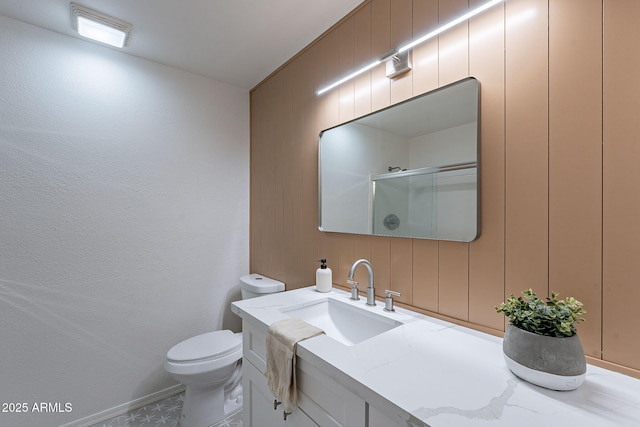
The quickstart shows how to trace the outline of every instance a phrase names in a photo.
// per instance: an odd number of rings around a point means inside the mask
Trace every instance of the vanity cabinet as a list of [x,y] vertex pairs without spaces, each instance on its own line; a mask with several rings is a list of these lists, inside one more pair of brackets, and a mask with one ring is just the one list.
[[243,362],[243,388],[244,402],[243,413],[245,425],[259,427],[314,427],[319,426],[308,415],[301,410],[295,411],[287,416],[285,421],[283,412],[282,405],[274,406],[274,398],[268,386],[266,377],[251,363],[244,359]]
[[278,404],[274,411],[274,397],[270,390],[264,373],[266,369],[266,329],[243,320],[243,411],[246,427],[367,427],[366,402],[303,360],[299,358],[297,364],[298,408],[284,418],[282,406]]
[[[407,427],[408,424],[395,422],[388,417],[382,412],[369,404],[368,408],[368,422],[367,427]],[[418,425],[423,426],[423,423]]]
[[[244,407],[245,427],[311,427],[419,427],[479,424],[473,415],[482,408],[494,415],[489,424],[497,426],[516,426],[526,418],[529,425],[595,425],[605,427],[640,425],[640,380],[589,365],[587,374],[592,389],[596,386],[600,405],[594,407],[586,381],[586,391],[568,397],[567,393],[548,390],[543,394],[533,388],[524,386],[501,362],[503,341],[497,337],[399,308],[395,314],[384,313],[381,306],[368,308],[362,302],[349,302],[350,293],[337,289],[327,294],[316,292],[314,286],[232,303],[232,311],[243,319]],[[337,307],[342,303],[353,305],[349,309],[357,312],[346,317],[347,325],[355,325],[358,332],[382,316],[402,324],[351,345],[340,340],[337,330],[325,327],[327,335],[306,340],[298,346],[297,368],[298,388],[298,407],[284,420],[281,406],[274,412],[273,399],[264,376],[266,368],[266,337],[269,325],[293,315],[298,308],[312,307],[330,300],[340,302],[326,304],[322,308]],[[368,319],[360,320],[359,314],[366,315]]]
[[365,401],[346,389],[335,381],[319,371],[316,367],[302,359],[298,357],[297,364],[297,378],[299,407],[307,413],[321,427],[366,427],[366,405]]
[[243,361],[243,423],[249,426],[276,427],[281,427],[285,425],[281,411],[274,410],[273,405],[274,399],[268,387],[266,379],[262,373],[245,358]]

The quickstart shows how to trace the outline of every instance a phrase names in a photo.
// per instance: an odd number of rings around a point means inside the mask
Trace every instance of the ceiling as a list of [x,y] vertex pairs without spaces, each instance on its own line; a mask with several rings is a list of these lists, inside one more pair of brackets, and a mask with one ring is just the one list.
[[[185,70],[245,89],[250,89],[359,5],[364,0],[78,0],[75,2],[134,25],[129,45],[121,50],[126,53]],[[0,0],[0,14],[59,33],[80,38],[71,28],[69,6],[70,0]]]

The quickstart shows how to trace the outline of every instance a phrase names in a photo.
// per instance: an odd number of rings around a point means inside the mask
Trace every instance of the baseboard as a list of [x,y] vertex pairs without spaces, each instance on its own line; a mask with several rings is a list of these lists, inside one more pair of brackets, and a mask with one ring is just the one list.
[[137,409],[179,393],[185,391],[185,386],[181,384],[176,385],[168,388],[117,406],[106,410],[83,418],[61,426],[59,427],[87,427],[92,425],[127,413],[133,410]]

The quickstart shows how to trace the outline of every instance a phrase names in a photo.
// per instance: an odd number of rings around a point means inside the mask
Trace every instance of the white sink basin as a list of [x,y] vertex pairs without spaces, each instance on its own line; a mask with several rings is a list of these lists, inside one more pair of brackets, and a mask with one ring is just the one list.
[[[279,310],[285,314],[303,320],[321,329],[330,337],[346,345],[351,346],[401,325],[403,323],[387,317],[382,314],[375,313],[364,307],[359,307],[355,305],[330,298],[300,307],[289,307]],[[371,310],[383,310],[379,306]]]

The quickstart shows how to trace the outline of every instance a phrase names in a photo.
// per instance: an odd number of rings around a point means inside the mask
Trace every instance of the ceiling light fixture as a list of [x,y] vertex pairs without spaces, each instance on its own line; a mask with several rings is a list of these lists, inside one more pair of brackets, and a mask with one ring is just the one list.
[[[386,53],[379,59],[375,60],[369,64],[343,78],[317,91],[316,94],[320,95],[346,82],[386,61],[393,61],[394,57],[405,52],[422,43],[467,20],[504,1],[505,0],[491,0],[478,7],[473,9],[459,17],[408,43],[398,48]],[[386,75],[391,78],[400,73],[390,74]],[[408,68],[401,71],[408,71]]]
[[129,40],[133,25],[128,23],[72,2],[70,3],[72,28],[78,32],[81,36],[116,47],[121,48],[125,46]]

